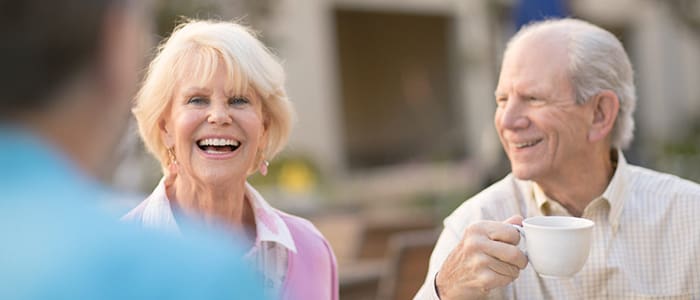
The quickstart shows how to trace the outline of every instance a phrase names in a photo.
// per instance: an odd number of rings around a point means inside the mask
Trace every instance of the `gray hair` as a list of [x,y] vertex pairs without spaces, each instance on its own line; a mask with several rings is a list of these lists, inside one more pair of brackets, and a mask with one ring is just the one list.
[[553,19],[533,23],[525,26],[509,41],[506,52],[518,41],[528,36],[548,31],[554,31],[566,37],[569,56],[569,72],[576,102],[580,104],[586,103],[589,99],[604,90],[611,90],[618,96],[620,107],[613,127],[611,143],[613,147],[620,149],[626,149],[633,139],[634,129],[633,113],[636,105],[636,96],[633,71],[631,64],[622,44],[613,34],[593,24],[577,19],[566,18],[564,19]]

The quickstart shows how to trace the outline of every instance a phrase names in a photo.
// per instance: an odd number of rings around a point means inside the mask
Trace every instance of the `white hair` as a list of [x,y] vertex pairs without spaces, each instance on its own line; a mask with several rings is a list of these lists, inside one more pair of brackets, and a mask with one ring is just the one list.
[[246,94],[251,88],[261,98],[264,123],[268,132],[265,151],[259,154],[257,160],[270,159],[285,147],[295,114],[284,88],[285,76],[282,66],[277,59],[255,36],[247,27],[231,22],[190,20],[177,26],[169,38],[164,41],[150,65],[143,84],[136,98],[136,104],[133,110],[143,141],[150,152],[154,154],[166,172],[169,159],[167,149],[161,137],[159,123],[163,118],[174,96],[176,82],[190,70],[187,66],[194,66],[193,77],[205,82],[213,76],[219,64],[223,63],[228,75],[227,84],[235,94]]
[[633,71],[631,64],[622,44],[613,34],[593,24],[577,19],[566,18],[564,19],[552,19],[529,24],[524,27],[509,41],[506,52],[518,41],[526,37],[547,31],[548,32],[555,31],[566,38],[569,58],[569,73],[575,97],[577,103],[582,104],[603,90],[611,90],[616,94],[619,100],[619,111],[613,127],[611,142],[612,146],[619,149],[625,149],[630,145],[634,134],[634,123],[633,114],[636,104],[636,96]]

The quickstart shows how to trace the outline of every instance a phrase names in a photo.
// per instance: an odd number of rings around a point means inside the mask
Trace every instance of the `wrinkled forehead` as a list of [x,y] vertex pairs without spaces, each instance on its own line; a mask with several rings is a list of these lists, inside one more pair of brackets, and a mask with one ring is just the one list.
[[[189,86],[206,87],[214,78],[214,76],[225,76],[224,83],[226,91],[235,95],[246,95],[253,91],[250,88],[249,79],[234,58],[228,56],[213,48],[199,47],[192,47],[183,51],[176,61],[173,67],[172,74],[176,88],[179,87]],[[179,91],[172,91],[176,93]]]
[[570,37],[560,30],[550,29],[543,29],[522,36],[510,43],[508,48],[504,56],[503,64],[509,63],[514,64],[525,64],[530,62],[537,63],[545,61],[550,61],[563,67],[568,66],[568,57]]
[[510,44],[504,56],[496,94],[505,93],[512,89],[520,90],[525,89],[547,89],[556,86],[565,87],[570,81],[567,39],[563,36],[556,34],[548,34],[544,32],[538,32],[524,36]]

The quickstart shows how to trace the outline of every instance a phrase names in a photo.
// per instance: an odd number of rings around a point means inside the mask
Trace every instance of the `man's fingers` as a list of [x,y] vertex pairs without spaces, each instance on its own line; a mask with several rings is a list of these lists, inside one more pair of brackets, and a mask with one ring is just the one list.
[[518,225],[522,226],[523,217],[519,215],[514,215],[504,221],[503,223],[509,224]]
[[519,271],[513,269],[514,274],[502,274],[505,273],[510,273],[504,269],[508,268],[501,262],[491,265],[480,274],[479,278],[482,283],[482,288],[486,290],[490,290],[495,288],[502,287],[507,285],[517,278]]
[[527,266],[528,260],[524,253],[516,246],[502,242],[496,241],[492,241],[484,246],[484,252],[489,255],[503,262],[511,265],[515,268],[523,269]]
[[509,282],[516,279],[519,274],[520,270],[518,267],[495,258],[492,258],[492,262],[488,264],[489,269],[498,274],[510,278]]
[[520,234],[517,229],[515,229],[512,225],[508,224],[500,223],[494,223],[487,232],[488,238],[494,241],[498,241],[506,243],[513,245],[517,245],[520,240]]

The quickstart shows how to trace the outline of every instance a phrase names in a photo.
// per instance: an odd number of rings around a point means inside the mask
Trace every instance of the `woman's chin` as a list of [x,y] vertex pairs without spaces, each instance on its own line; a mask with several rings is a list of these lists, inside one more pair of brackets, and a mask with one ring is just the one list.
[[231,172],[231,168],[224,170],[215,170],[209,169],[194,176],[193,177],[198,181],[205,185],[214,186],[219,186],[223,185],[229,187],[237,182],[245,182],[246,176],[245,172]]

